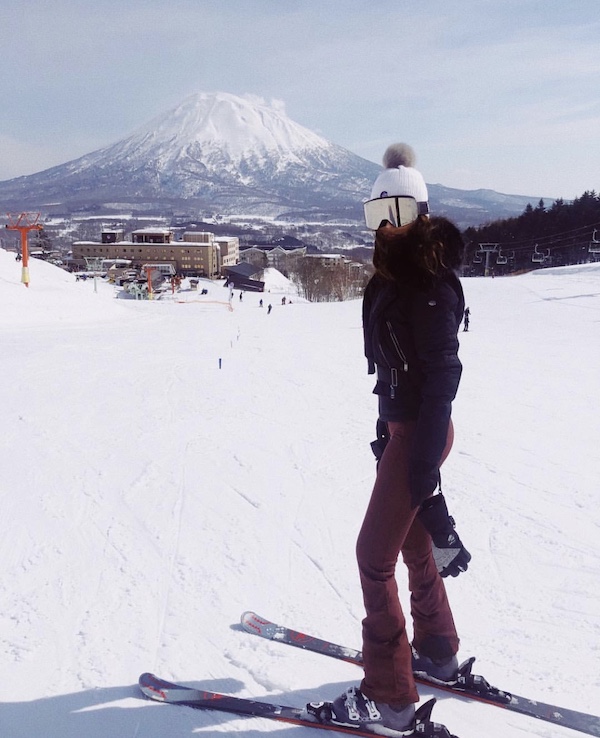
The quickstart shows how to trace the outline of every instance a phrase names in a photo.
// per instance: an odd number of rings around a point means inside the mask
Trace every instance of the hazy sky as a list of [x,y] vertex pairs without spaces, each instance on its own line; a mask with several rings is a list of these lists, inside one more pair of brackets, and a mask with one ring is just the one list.
[[464,189],[488,188],[507,193],[569,199],[600,186],[600,0],[254,0],[1,0],[0,15],[0,180],[28,174],[65,162],[122,139],[156,115],[177,105],[187,95],[200,91],[251,94],[282,101],[290,118],[364,157],[379,163],[384,150],[390,142],[405,141],[413,146],[426,181]]

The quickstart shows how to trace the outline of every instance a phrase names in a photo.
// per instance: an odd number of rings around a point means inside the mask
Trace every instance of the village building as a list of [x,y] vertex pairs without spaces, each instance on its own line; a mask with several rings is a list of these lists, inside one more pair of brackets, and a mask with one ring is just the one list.
[[224,275],[224,266],[232,266],[239,261],[239,239],[235,237],[224,237],[216,238],[211,232],[191,231],[184,232],[180,240],[175,240],[174,233],[170,229],[145,228],[132,231],[130,239],[126,239],[123,229],[107,229],[102,231],[100,241],[78,241],[73,243],[73,260],[81,262],[92,259],[113,260],[123,259],[131,262],[134,267],[141,268],[145,263],[171,265],[174,273],[184,276],[194,276],[215,279]]
[[239,260],[261,268],[274,268],[284,273],[288,272],[298,260],[305,256],[307,250],[305,246],[301,247],[291,247],[255,245],[240,251]]

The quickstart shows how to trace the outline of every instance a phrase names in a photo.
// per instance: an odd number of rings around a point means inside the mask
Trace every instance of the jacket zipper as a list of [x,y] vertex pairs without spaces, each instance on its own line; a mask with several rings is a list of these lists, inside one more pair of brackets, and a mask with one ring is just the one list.
[[[403,364],[403,371],[408,373],[408,363],[405,355],[400,346],[390,321],[386,321],[386,325],[388,329],[392,342],[397,353]],[[391,379],[390,388],[390,398],[394,400],[396,392],[396,388],[398,385],[398,369],[390,365],[387,359],[380,343],[379,347],[382,355],[386,361],[390,370]]]
[[403,363],[403,371],[408,373],[408,362],[406,357],[404,353],[401,348],[392,326],[389,320],[386,323],[392,341],[399,357]]

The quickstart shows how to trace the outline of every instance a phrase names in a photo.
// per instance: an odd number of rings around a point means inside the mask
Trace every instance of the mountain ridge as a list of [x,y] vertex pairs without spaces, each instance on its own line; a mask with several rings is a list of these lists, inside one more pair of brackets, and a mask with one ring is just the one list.
[[[0,203],[7,209],[21,209],[25,207],[74,209],[120,203],[125,207],[151,207],[159,210],[196,209],[200,212],[228,214],[240,212],[271,217],[281,214],[308,214],[326,219],[341,217],[358,221],[362,219],[361,205],[381,167],[324,138],[290,119],[278,101],[268,103],[255,96],[242,97],[223,92],[209,93],[200,92],[187,97],[177,106],[154,117],[121,140],[73,160],[37,173],[0,182]],[[432,211],[452,217],[461,225],[479,224],[488,220],[519,214],[533,198],[517,195],[506,195],[488,190],[466,191],[429,184]]]

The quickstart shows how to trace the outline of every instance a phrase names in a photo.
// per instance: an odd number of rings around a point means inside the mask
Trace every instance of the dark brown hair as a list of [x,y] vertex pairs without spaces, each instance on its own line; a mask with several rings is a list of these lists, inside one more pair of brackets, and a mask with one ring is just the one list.
[[385,278],[397,281],[411,280],[423,287],[429,286],[445,272],[459,267],[464,253],[464,243],[459,230],[447,219],[440,217],[428,218],[420,215],[407,232],[400,234],[391,232],[386,227],[376,230],[373,263],[378,273]]

